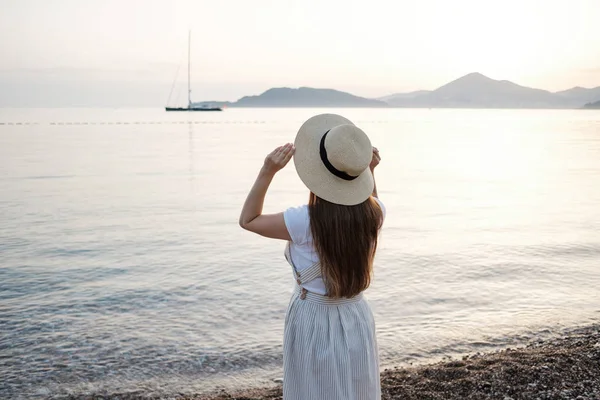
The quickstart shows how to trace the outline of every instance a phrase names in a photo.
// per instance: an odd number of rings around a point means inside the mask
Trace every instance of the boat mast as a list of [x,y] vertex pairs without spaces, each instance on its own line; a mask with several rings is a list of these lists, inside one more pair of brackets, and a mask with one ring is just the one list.
[[190,78],[190,59],[191,39],[191,30],[189,30],[188,35],[188,108],[191,108],[192,103],[191,101],[191,97]]

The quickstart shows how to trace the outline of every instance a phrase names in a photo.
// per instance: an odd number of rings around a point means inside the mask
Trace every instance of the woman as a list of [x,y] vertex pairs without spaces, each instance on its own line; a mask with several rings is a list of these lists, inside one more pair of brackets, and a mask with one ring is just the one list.
[[[370,308],[361,293],[369,286],[378,235],[385,213],[383,206],[378,199],[373,173],[380,160],[377,149],[373,148],[366,134],[345,118],[331,114],[322,114],[311,118],[302,125],[293,145],[289,143],[276,149],[268,155],[242,209],[239,223],[243,228],[266,237],[288,241],[284,255],[292,267],[297,286],[286,312],[284,336],[284,363],[283,396],[285,400],[368,400],[381,398],[378,354],[374,321]],[[311,192],[308,205],[292,208],[277,214],[262,215],[263,202],[270,183],[277,172],[286,166],[292,156],[299,176]]]

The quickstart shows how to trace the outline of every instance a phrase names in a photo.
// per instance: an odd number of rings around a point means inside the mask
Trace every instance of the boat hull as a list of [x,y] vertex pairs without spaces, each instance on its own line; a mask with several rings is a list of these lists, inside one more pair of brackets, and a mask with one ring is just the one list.
[[166,112],[167,111],[187,111],[191,112],[202,111],[222,111],[222,108],[218,107],[214,107],[196,108],[190,108],[170,107],[165,107]]

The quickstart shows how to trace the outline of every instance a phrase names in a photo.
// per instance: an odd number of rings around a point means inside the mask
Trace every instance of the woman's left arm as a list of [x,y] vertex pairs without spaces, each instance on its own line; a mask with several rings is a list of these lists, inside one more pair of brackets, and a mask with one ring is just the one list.
[[290,241],[291,239],[284,220],[283,213],[271,214],[262,215],[265,196],[270,184],[276,173],[287,165],[294,153],[295,147],[290,143],[277,148],[267,156],[256,180],[246,199],[239,219],[239,223],[242,228],[266,237]]

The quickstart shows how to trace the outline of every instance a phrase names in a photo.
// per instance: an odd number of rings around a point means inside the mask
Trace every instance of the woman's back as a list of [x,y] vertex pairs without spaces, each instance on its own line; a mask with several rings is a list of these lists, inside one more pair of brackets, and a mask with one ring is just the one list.
[[[289,208],[283,212],[285,224],[292,240],[290,244],[290,252],[292,260],[297,269],[301,271],[310,267],[314,264],[320,261],[313,239],[310,223],[310,214],[308,204],[302,206]],[[327,291],[322,277],[321,276],[303,285],[308,291],[322,295],[326,295]],[[379,205],[385,219],[385,206],[378,198],[374,198]]]

